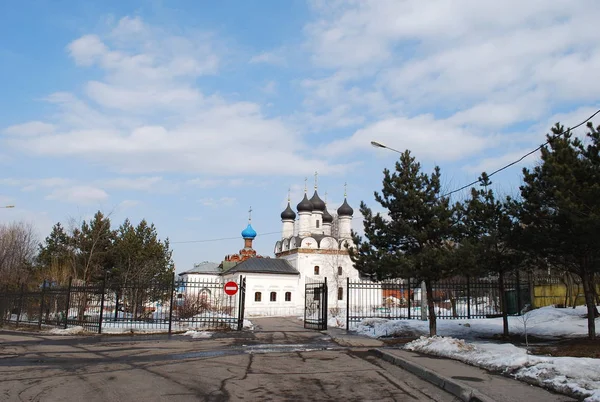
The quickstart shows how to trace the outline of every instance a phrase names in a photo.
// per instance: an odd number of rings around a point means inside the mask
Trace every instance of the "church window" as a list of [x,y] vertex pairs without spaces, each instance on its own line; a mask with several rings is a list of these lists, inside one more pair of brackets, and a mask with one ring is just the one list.
[[320,226],[320,221],[318,220],[316,220],[316,228],[318,229]]
[[338,276],[342,276],[343,274],[343,267],[339,266],[337,269],[338,273]]
[[314,275],[319,275],[319,266],[314,266]]
[[286,292],[285,295],[285,300],[286,302],[290,302],[291,300],[291,292]]
[[344,291],[343,287],[338,287],[338,300],[343,300],[343,297]]
[[272,302],[276,302],[277,296],[276,292],[271,292],[270,295],[270,301]]
[[255,292],[255,294],[254,301],[257,302],[261,302],[262,296],[261,292]]

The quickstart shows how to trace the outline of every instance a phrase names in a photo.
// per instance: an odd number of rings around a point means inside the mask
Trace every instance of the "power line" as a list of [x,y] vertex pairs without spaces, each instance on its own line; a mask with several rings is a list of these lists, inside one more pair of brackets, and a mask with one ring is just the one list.
[[[213,242],[231,240],[237,240],[241,239],[241,236],[237,236],[235,237],[229,237],[209,239],[196,240],[180,241],[174,242],[170,242],[170,244],[179,244],[200,243]],[[269,232],[259,234],[258,233],[256,237],[271,235],[276,234],[281,234],[281,230]],[[362,217],[353,217],[352,220],[358,219],[362,219]],[[316,229],[318,228],[314,227],[308,230]]]
[[[539,146],[535,149],[527,153],[518,159],[498,169],[487,175],[489,177],[490,177],[520,162],[524,159],[532,154],[537,152],[543,147],[549,144],[551,140],[555,139],[581,126],[586,123],[594,117],[599,113],[600,113],[600,109],[599,109],[589,117],[575,126],[570,128],[563,132],[556,135]],[[478,179],[470,183],[459,188],[442,195],[442,198],[470,187],[475,184],[479,183],[482,180]]]

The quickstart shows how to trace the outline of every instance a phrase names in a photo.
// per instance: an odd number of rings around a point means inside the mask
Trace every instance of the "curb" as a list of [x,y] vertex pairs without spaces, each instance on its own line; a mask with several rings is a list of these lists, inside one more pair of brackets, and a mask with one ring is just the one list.
[[370,349],[376,356],[386,361],[402,368],[411,373],[456,396],[465,402],[495,402],[494,400],[471,387],[441,375],[433,371],[412,362],[405,360],[380,349]]

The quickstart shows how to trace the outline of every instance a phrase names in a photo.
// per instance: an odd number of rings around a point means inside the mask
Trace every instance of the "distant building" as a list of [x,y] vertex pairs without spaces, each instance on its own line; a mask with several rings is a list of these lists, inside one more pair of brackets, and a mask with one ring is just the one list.
[[281,239],[276,242],[274,249],[275,258],[264,257],[257,254],[251,245],[257,234],[252,227],[250,218],[247,227],[241,233],[245,246],[237,254],[227,255],[221,263],[204,262],[196,265],[190,270],[179,274],[186,281],[203,281],[221,278],[223,282],[231,280],[238,282],[240,276],[246,277],[246,312],[247,316],[266,315],[302,315],[305,305],[304,292],[306,282],[322,282],[326,279],[329,286],[328,303],[330,308],[345,308],[347,297],[346,281],[360,281],[360,277],[349,256],[347,248],[353,245],[351,237],[353,210],[348,203],[346,193],[342,204],[332,215],[325,202],[319,197],[316,184],[313,196],[308,200],[305,187],[304,197],[296,207],[297,213],[291,208],[289,196],[287,206],[281,214],[282,228]]

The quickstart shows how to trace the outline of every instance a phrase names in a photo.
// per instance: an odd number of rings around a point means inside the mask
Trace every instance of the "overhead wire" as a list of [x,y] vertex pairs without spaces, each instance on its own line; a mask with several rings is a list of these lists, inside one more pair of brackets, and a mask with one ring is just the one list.
[[[540,150],[542,148],[547,145],[553,140],[581,126],[589,121],[598,114],[600,113],[600,109],[599,109],[585,120],[572,127],[571,127],[549,139],[530,152],[528,152],[519,158],[486,175],[488,178],[520,162],[529,156]],[[241,239],[239,235],[234,237],[228,237],[208,239],[195,240],[171,242],[171,244],[178,244],[201,243],[222,241],[231,240],[236,240]],[[481,182],[481,178],[480,178],[463,186],[442,195],[442,197],[446,197],[455,193],[461,191]],[[272,235],[281,233],[280,229],[279,231],[268,232],[256,235],[255,237]],[[355,217],[351,219],[361,219],[361,217]]]
[[[179,244],[200,243],[213,242],[231,240],[239,240],[242,236],[237,236],[233,237],[228,237],[208,239],[194,240],[171,242],[169,244]],[[263,233],[259,233],[256,237],[272,235],[277,234],[281,234],[281,230],[277,230],[279,231],[275,231]],[[362,219],[362,217],[353,217],[352,220],[358,219]],[[316,226],[308,229],[310,230],[313,229],[317,229]],[[323,228],[318,228],[321,229]]]
[[[583,121],[576,125],[554,136],[533,150],[525,154],[518,159],[488,174],[487,176],[490,177],[520,162],[529,156],[535,153],[545,146],[549,144],[553,140],[581,126],[589,121],[599,113],[600,113],[600,109]],[[442,197],[446,197],[454,193],[461,191],[481,182],[481,178],[479,178],[472,182],[454,190],[442,195]]]

